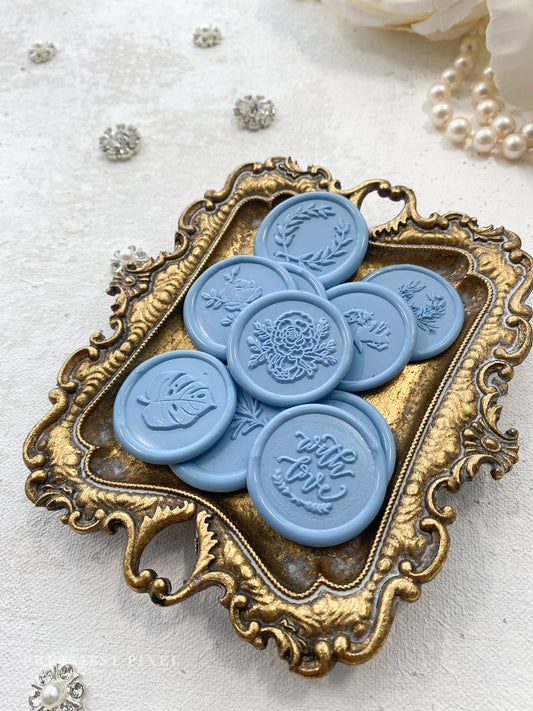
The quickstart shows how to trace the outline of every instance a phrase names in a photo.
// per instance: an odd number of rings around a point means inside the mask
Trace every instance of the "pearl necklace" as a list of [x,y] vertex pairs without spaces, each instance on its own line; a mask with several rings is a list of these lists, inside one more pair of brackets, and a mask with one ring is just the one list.
[[470,120],[463,116],[454,116],[454,108],[451,102],[451,96],[458,93],[463,84],[464,79],[474,71],[482,44],[478,32],[474,31],[463,38],[460,47],[460,51],[453,64],[442,72],[439,82],[430,87],[427,98],[430,106],[430,118],[436,129],[443,130],[447,139],[452,143],[459,146],[469,145],[477,154],[484,155],[498,152],[509,161],[517,161],[533,151],[533,122],[529,121],[523,124],[518,131],[515,120],[508,110],[502,110],[503,102],[494,83],[494,75],[490,66],[483,70],[481,80],[474,84],[471,93],[472,101],[475,107],[475,116],[478,126],[474,129]]

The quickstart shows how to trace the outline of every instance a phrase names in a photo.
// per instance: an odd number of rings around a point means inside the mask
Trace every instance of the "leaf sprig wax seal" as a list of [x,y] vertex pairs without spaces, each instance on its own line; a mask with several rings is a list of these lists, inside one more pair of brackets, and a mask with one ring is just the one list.
[[361,281],[383,286],[397,293],[409,307],[414,317],[416,325],[416,334],[415,345],[411,360],[419,361],[436,356],[445,350],[455,341],[461,330],[464,319],[464,308],[460,295],[449,281],[436,272],[420,266],[411,264],[400,264],[385,267],[370,273]]
[[194,459],[171,465],[172,470],[182,479],[191,485],[204,490],[218,492],[226,492],[238,490],[245,487],[251,448],[262,430],[271,419],[281,410],[259,401],[249,394],[237,388],[238,397],[235,413],[229,427],[220,439],[208,450]]

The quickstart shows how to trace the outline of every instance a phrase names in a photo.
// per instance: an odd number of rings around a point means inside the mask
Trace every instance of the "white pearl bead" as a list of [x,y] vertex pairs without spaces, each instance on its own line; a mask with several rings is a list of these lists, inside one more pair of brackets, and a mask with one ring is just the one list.
[[441,77],[442,82],[447,83],[450,87],[452,94],[459,89],[462,83],[462,77],[460,72],[454,67],[448,67],[442,72]]
[[490,153],[497,143],[497,137],[490,127],[486,126],[476,131],[473,136],[472,145],[475,151],[480,154],[486,154]]
[[435,127],[440,129],[445,127],[448,122],[453,116],[453,106],[448,102],[442,102],[431,107],[430,116],[432,122]]
[[471,130],[471,123],[467,118],[461,117],[456,117],[449,122],[446,128],[445,134],[449,141],[457,145],[460,145],[464,143],[470,134]]
[[496,134],[499,138],[503,138],[510,134],[514,131],[516,127],[516,123],[513,117],[509,115],[505,114],[502,114],[495,116],[491,123],[491,126]]
[[503,140],[502,147],[502,155],[508,160],[512,161],[521,159],[525,154],[527,150],[527,142],[523,135],[514,133],[509,135]]
[[477,54],[481,48],[481,44],[478,38],[474,36],[466,36],[460,45],[460,49],[461,53],[470,53]]
[[491,98],[495,92],[495,88],[493,84],[486,80],[485,81],[481,81],[475,84],[472,90],[471,94],[473,103],[476,104],[480,101],[487,98]]
[[490,83],[494,83],[494,73],[493,69],[489,66],[482,71],[482,75],[483,79],[490,82]]
[[476,117],[480,125],[488,125],[492,119],[496,117],[499,111],[499,104],[493,99],[484,99],[477,104],[475,108]]
[[522,136],[526,139],[527,144],[529,148],[533,148],[533,122],[530,122],[523,125],[521,131]]
[[453,64],[456,69],[460,72],[463,77],[465,77],[472,73],[472,72],[475,67],[475,60],[473,56],[469,53],[464,53],[459,55],[458,55]]
[[430,87],[427,98],[430,105],[434,105],[438,103],[445,102],[449,101],[451,97],[451,93],[449,85],[442,83],[437,83]]
[[41,695],[41,702],[45,708],[52,708],[57,705],[58,705],[63,701],[65,696],[64,689],[64,685],[59,682],[53,681],[48,683],[42,688]]

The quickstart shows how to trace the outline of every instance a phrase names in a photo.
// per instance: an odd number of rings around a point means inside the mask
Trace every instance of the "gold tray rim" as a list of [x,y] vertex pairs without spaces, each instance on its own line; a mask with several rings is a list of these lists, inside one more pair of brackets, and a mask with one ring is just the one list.
[[[497,426],[501,408],[498,402],[513,374],[513,367],[524,360],[531,346],[530,307],[524,303],[533,286],[530,256],[521,250],[519,237],[501,227],[479,227],[476,220],[458,212],[420,217],[412,190],[380,180],[369,180],[350,190],[343,190],[326,169],[312,166],[302,170],[291,158],[272,158],[263,163],[247,163],[231,173],[222,191],[208,191],[203,199],[192,203],[180,217],[174,252],[163,252],[138,269],[128,268],[115,277],[108,292],[117,297],[109,320],[114,332],[109,338],[94,333],[88,346],[76,350],[59,371],[57,387],[49,393],[53,408],[32,430],[24,444],[24,461],[31,471],[26,483],[26,494],[37,506],[68,509],[62,520],[80,533],[102,530],[112,534],[121,524],[128,533],[123,569],[127,583],[135,590],[148,593],[156,604],[171,605],[210,585],[219,584],[226,590],[220,600],[229,610],[232,625],[240,635],[261,649],[272,636],[291,669],[307,677],[324,675],[337,660],[356,664],[367,660],[380,649],[389,631],[396,597],[414,602],[420,595],[420,584],[432,579],[444,565],[450,543],[446,527],[456,516],[451,506],[439,507],[435,497],[442,487],[457,492],[464,478],[472,478],[483,464],[488,464],[495,479],[504,475],[517,460],[518,434],[514,429],[502,433]],[[461,432],[461,447],[450,470],[432,478],[425,491],[406,463],[398,477],[364,569],[356,581],[345,586],[333,586],[318,578],[313,588],[300,594],[284,588],[269,572],[231,521],[201,496],[172,491],[103,487],[87,469],[88,461],[80,447],[79,427],[90,405],[124,370],[132,353],[140,352],[156,329],[161,329],[176,299],[181,297],[215,248],[237,209],[253,198],[269,201],[277,196],[318,189],[342,193],[359,206],[370,192],[404,204],[397,217],[370,231],[374,245],[413,244],[429,249],[460,249],[477,269],[481,251],[499,255],[501,275],[490,262],[479,271],[498,297],[505,294],[501,316],[484,337],[481,357],[468,375],[476,395],[476,414]],[[192,572],[180,590],[172,593],[170,583],[151,570],[140,570],[140,556],[153,536],[165,526],[197,516],[198,556]],[[383,535],[400,496],[406,509],[418,510],[425,495],[425,515],[396,524],[396,534],[413,535],[414,525],[426,542],[427,564],[418,568],[408,554],[402,557]],[[450,376],[465,353],[460,351],[447,371]],[[472,333],[484,322],[485,312],[478,315]],[[433,402],[447,389],[444,380]],[[422,424],[411,454],[422,439]],[[486,310],[494,310],[494,297]]]

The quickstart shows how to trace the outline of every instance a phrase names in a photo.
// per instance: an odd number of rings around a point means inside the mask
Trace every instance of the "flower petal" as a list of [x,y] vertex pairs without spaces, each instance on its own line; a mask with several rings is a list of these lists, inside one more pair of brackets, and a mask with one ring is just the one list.
[[486,0],[460,0],[459,2],[451,3],[436,12],[427,19],[412,25],[411,30],[432,40],[453,39],[466,33],[481,19],[487,15]]
[[504,99],[514,106],[533,109],[533,3],[529,0],[487,0],[491,19],[487,29],[487,46],[491,54],[491,66],[494,70],[496,83]]
[[487,14],[486,0],[322,0],[323,4],[337,10],[343,17],[354,25],[409,30],[433,39],[446,39],[459,36],[466,32],[481,18]]
[[[338,12],[353,25],[371,27],[404,28],[412,22],[422,20],[434,10],[434,3],[430,0],[424,0],[414,3],[412,10],[396,7],[407,3],[397,2],[359,2],[355,0],[322,0],[323,5],[331,7]],[[424,5],[430,8],[424,9]]]

